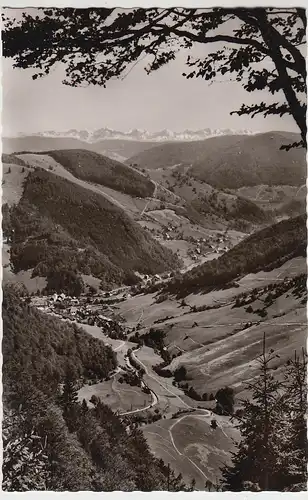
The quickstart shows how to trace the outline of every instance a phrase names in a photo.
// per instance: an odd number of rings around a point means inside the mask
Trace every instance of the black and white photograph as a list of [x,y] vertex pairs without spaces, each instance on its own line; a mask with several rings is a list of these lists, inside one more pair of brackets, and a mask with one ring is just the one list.
[[306,12],[303,6],[248,6],[184,7],[126,6],[47,6],[18,7],[9,4],[1,9],[2,87],[2,492],[302,492],[307,491],[307,288],[306,170],[307,166]]

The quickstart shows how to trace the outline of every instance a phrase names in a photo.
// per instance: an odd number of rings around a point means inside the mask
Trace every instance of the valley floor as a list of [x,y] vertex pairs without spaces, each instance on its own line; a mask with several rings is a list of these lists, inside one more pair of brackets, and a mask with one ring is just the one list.
[[[187,381],[199,394],[212,393],[227,385],[234,388],[239,398],[247,396],[243,385],[257,374],[256,358],[260,352],[264,331],[266,335],[268,348],[274,348],[278,355],[276,368],[278,377],[283,362],[305,344],[307,326],[305,305],[301,294],[296,294],[296,287],[291,280],[306,272],[305,258],[296,258],[271,271],[248,275],[238,280],[236,287],[218,290],[205,294],[189,295],[184,302],[171,297],[157,304],[156,294],[141,294],[126,298],[126,292],[123,288],[113,292],[119,301],[109,306],[110,316],[116,317],[126,332],[125,337],[120,339],[112,338],[100,326],[90,325],[85,322],[78,324],[91,335],[102,340],[113,348],[118,357],[118,367],[108,380],[93,384],[86,384],[79,391],[79,398],[89,401],[93,395],[99,397],[121,416],[138,418],[151,449],[157,457],[161,458],[188,481],[195,478],[197,489],[203,490],[207,479],[214,483],[219,480],[221,466],[230,461],[230,454],[239,438],[238,432],[228,417],[221,417],[211,412],[216,401],[197,401],[186,395],[180,386],[174,384],[173,379],[159,376],[152,368],[163,361],[159,353],[145,345],[137,348],[136,343],[130,341],[130,333],[138,331],[139,336],[156,327],[166,331],[165,345],[173,356],[170,366],[171,372],[183,364],[187,370]],[[122,379],[124,374],[136,372],[132,360],[144,369],[141,386],[131,385]],[[261,318],[257,311],[264,306],[267,293],[264,288],[271,284],[280,291],[273,303],[266,306],[266,314]],[[243,304],[235,306],[235,300],[243,293]],[[210,422],[214,417],[219,427],[213,429]],[[288,287],[287,291],[280,290],[281,286]],[[247,313],[247,303],[252,306]]]
[[[62,300],[61,306],[67,301],[68,306],[56,308],[57,300],[50,297],[32,296],[32,304],[48,314],[55,314],[64,321],[72,321],[92,336],[111,346],[117,357],[118,367],[107,379],[83,384],[77,396],[89,402],[93,396],[99,397],[127,422],[140,425],[153,453],[167,463],[188,482],[194,477],[197,489],[204,490],[206,481],[217,482],[220,478],[220,467],[228,462],[240,436],[229,417],[214,414],[215,399],[209,396],[226,386],[233,387],[238,399],[248,395],[244,385],[257,374],[256,357],[260,354],[264,332],[268,349],[273,348],[278,356],[274,369],[279,377],[285,360],[306,345],[307,320],[306,315],[306,296],[301,287],[301,277],[306,276],[306,260],[298,256],[274,270],[247,275],[234,281],[231,287],[204,293],[191,294],[181,300],[166,294],[159,298],[159,292],[147,293],[147,286],[159,285],[171,279],[171,272],[153,276],[141,275],[143,291],[134,293],[133,287],[123,286],[108,292],[99,291],[100,279],[82,274],[84,282],[97,290],[96,296],[83,296],[71,303],[71,296]],[[178,255],[183,263],[181,273],[207,260],[215,259],[242,240],[248,234],[230,229],[226,225],[204,228],[181,214],[177,202],[178,196],[162,186],[162,173],[158,173],[154,180],[155,188],[152,198],[139,198],[126,195],[110,188],[78,179],[48,155],[27,153],[19,156],[29,167],[6,167],[6,196],[4,200],[10,206],[17,203],[22,195],[22,183],[30,166],[39,167],[104,197],[122,209],[157,240]],[[184,366],[187,372],[185,383],[197,393],[199,400],[188,396],[181,383],[176,383],[173,376],[162,377],[152,368],[163,362],[163,352],[146,345],[137,346],[136,337],[148,333],[151,328],[165,332],[164,345],[171,358],[167,367],[173,374],[177,368]],[[10,261],[10,244],[5,240],[2,250],[4,282],[23,283],[31,295],[46,287],[46,278],[31,278],[32,269],[14,274]],[[260,188],[243,192],[267,204]],[[107,328],[111,321],[119,328],[113,336]],[[218,428],[212,429],[211,422],[214,417]],[[178,191],[187,190],[186,185]]]

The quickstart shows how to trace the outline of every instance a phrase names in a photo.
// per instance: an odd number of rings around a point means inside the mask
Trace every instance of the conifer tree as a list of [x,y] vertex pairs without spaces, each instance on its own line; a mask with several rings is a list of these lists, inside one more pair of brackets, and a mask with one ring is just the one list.
[[234,391],[232,388],[228,387],[224,387],[224,388],[218,390],[215,397],[216,401],[216,413],[223,415],[232,415],[234,406]]
[[77,423],[79,410],[78,401],[78,396],[74,379],[70,370],[68,370],[66,375],[60,400],[61,400],[61,405],[63,409],[63,416],[70,431],[71,432],[75,431]]
[[260,374],[252,383],[247,384],[247,388],[251,391],[251,398],[243,401],[243,417],[234,416],[238,421],[237,426],[241,433],[242,439],[237,452],[233,454],[233,465],[223,468],[224,487],[232,491],[242,491],[245,483],[249,482],[262,490],[273,490],[278,489],[278,482],[279,470],[277,470],[277,456],[279,452],[279,436],[276,432],[281,410],[281,395],[282,383],[274,379],[270,365],[275,356],[271,349],[267,356],[265,345],[265,336],[264,334],[262,355],[258,358]]
[[307,461],[308,457],[307,450],[307,427],[306,422],[307,400],[307,354],[303,349],[301,357],[295,351],[294,358],[288,361],[284,374],[284,383],[285,387],[284,396],[284,418],[286,424],[281,435],[281,453],[279,458],[284,468],[285,474],[288,479],[287,489],[292,489],[292,491],[306,489],[307,479]]
[[301,359],[296,353],[294,359],[287,362],[283,380],[277,380],[273,377],[271,363],[276,356],[272,349],[266,354],[264,335],[263,346],[263,353],[258,359],[260,366],[260,375],[247,387],[251,392],[251,399],[243,401],[242,411],[234,416],[238,421],[238,425],[242,438],[237,451],[233,455],[233,464],[222,469],[224,487],[228,490],[235,491],[249,490],[254,491],[266,490],[287,491],[299,491],[306,489],[307,475],[307,434],[305,417],[307,408],[307,385],[306,381],[307,365],[307,354],[303,352]]

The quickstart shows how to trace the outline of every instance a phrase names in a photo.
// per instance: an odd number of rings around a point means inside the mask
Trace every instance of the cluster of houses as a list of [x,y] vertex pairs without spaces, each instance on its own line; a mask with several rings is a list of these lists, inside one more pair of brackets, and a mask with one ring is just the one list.
[[105,333],[111,338],[124,340],[127,335],[125,328],[118,321],[103,314],[107,310],[111,311],[109,306],[109,308],[100,303],[101,296],[99,297],[91,296],[93,297],[83,296],[77,298],[68,296],[63,293],[58,295],[56,293],[50,296],[34,297],[31,299],[31,303],[44,312],[48,314],[52,314],[62,318],[62,319],[82,324],[101,327]]
[[209,235],[206,239],[205,237],[199,238],[195,238],[191,237],[187,238],[187,241],[194,245],[187,253],[190,258],[195,261],[199,261],[202,256],[206,256],[208,254],[221,254],[228,251],[230,248],[230,243],[227,235],[221,234],[217,234],[215,235]]
[[136,275],[141,279],[142,284],[146,285],[150,284],[154,284],[158,283],[163,282],[171,278],[172,273],[170,272],[166,272],[161,275],[158,274],[152,275],[137,273],[136,271]]

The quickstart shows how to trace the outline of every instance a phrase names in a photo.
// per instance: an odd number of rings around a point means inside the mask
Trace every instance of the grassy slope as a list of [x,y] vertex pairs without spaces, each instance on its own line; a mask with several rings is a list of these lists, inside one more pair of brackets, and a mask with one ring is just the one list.
[[[89,191],[66,180],[45,171],[37,171],[30,174],[26,180],[23,197],[14,212],[13,223],[15,227],[15,244],[12,249],[12,259],[18,270],[32,268],[45,262],[49,267],[56,262],[63,265],[63,258],[67,265],[75,263],[78,269],[85,274],[89,274],[84,267],[88,265],[92,274],[97,276],[106,275],[115,282],[121,282],[126,274],[134,270],[151,273],[160,272],[177,264],[177,259],[171,252],[163,248],[135,223],[120,209],[98,194]],[[82,251],[77,249],[87,249]]]
[[22,196],[23,190],[23,185],[24,181],[28,174],[31,168],[23,166],[20,159],[16,157],[16,163],[13,163],[9,157],[7,162],[2,161],[2,206],[6,204],[10,206],[17,204]]
[[177,419],[169,419],[148,425],[144,429],[144,433],[151,448],[156,455],[162,458],[165,462],[169,462],[171,467],[178,473],[181,473],[185,479],[192,475],[196,480],[196,487],[202,491],[205,486],[206,478],[215,483],[220,477],[220,468],[223,463],[229,463],[231,454],[235,447],[235,442],[239,440],[239,433],[229,421],[226,417],[215,417],[219,427],[214,431],[210,425],[211,417],[204,416],[203,414],[197,412],[192,414],[185,414]]
[[[284,361],[305,344],[307,326],[304,287],[300,290],[299,284],[305,283],[306,266],[304,257],[298,257],[271,271],[248,275],[237,281],[237,286],[221,290],[215,290],[205,294],[192,294],[185,298],[185,305],[180,301],[170,297],[162,302],[156,302],[155,294],[137,296],[119,305],[119,312],[130,325],[135,325],[143,309],[142,326],[139,331],[140,336],[148,332],[151,327],[166,331],[165,343],[171,355],[175,356],[169,368],[173,371],[179,366],[184,365],[187,369],[187,382],[201,395],[205,392],[209,394],[226,385],[231,385],[239,393],[243,391],[243,383],[256,374],[255,358],[261,352],[264,331],[266,333],[268,348],[273,348],[280,356],[276,361],[278,369]],[[141,358],[143,347],[136,355]],[[260,309],[265,311],[265,315],[258,314]],[[160,362],[153,358],[152,365]]]
[[227,136],[210,138],[206,140],[183,143],[174,143],[157,146],[127,160],[127,164],[136,164],[141,167],[149,169],[154,169],[182,164],[191,167],[189,171],[191,176],[205,181],[216,187],[222,187],[237,188],[245,185],[268,184],[281,184],[300,185],[305,182],[306,163],[304,149],[292,149],[288,152],[279,150],[281,145],[294,142],[297,138],[296,134],[281,132],[271,132],[252,136]]
[[[248,395],[243,390],[243,384],[257,374],[255,359],[262,349],[263,333],[266,332],[268,349],[273,348],[280,357],[275,360],[275,374],[280,375],[282,364],[305,344],[307,326],[303,293],[297,296],[296,289],[292,284],[284,291],[285,282],[291,277],[296,277],[305,271],[305,258],[297,258],[286,262],[281,268],[248,276],[238,281],[239,287],[190,296],[185,299],[186,304],[201,306],[207,305],[212,307],[195,312],[188,306],[181,306],[181,300],[169,299],[156,304],[155,294],[138,296],[120,304],[120,312],[130,324],[134,325],[143,309],[142,326],[139,331],[140,336],[149,331],[149,327],[165,329],[166,333],[165,343],[170,353],[176,356],[169,367],[173,371],[183,364],[187,370],[187,383],[196,389],[199,394],[215,392],[220,388],[228,385],[234,388],[239,399]],[[202,416],[202,425],[198,426],[197,417],[194,413],[182,419],[167,419],[145,427],[144,431],[152,450],[166,461],[178,472],[182,472],[184,476],[195,468],[187,458],[191,458],[212,481],[214,476],[219,477],[219,466],[221,462],[228,461],[234,429],[218,419],[220,430],[211,433],[210,418]],[[240,292],[256,298],[251,303],[253,310],[264,307],[265,299],[267,316],[263,319],[256,313],[246,311],[247,304],[235,307],[236,300]],[[148,367],[159,362],[156,355],[148,356],[148,362],[145,355],[141,356],[147,347],[143,347],[137,353],[137,357],[143,361]],[[204,477],[196,470],[197,487],[204,485]],[[171,384],[171,379],[160,378],[165,386],[169,381],[172,391],[178,391]],[[274,300],[272,304],[266,301],[269,294],[268,285]],[[258,295],[256,287],[266,290]],[[251,327],[244,328],[249,321],[253,323]],[[159,318],[163,322],[155,323]],[[179,349],[183,353],[178,357]],[[169,432],[171,425],[172,438]]]
[[272,226],[267,227],[251,235],[216,260],[209,261],[192,269],[179,278],[174,280],[168,287],[169,291],[183,295],[187,294],[200,289],[205,289],[216,286],[221,286],[229,282],[238,276],[264,269],[268,266],[272,266],[276,264],[276,268],[286,258],[295,257],[304,253],[306,246],[306,216],[298,216],[298,217],[282,221]]

